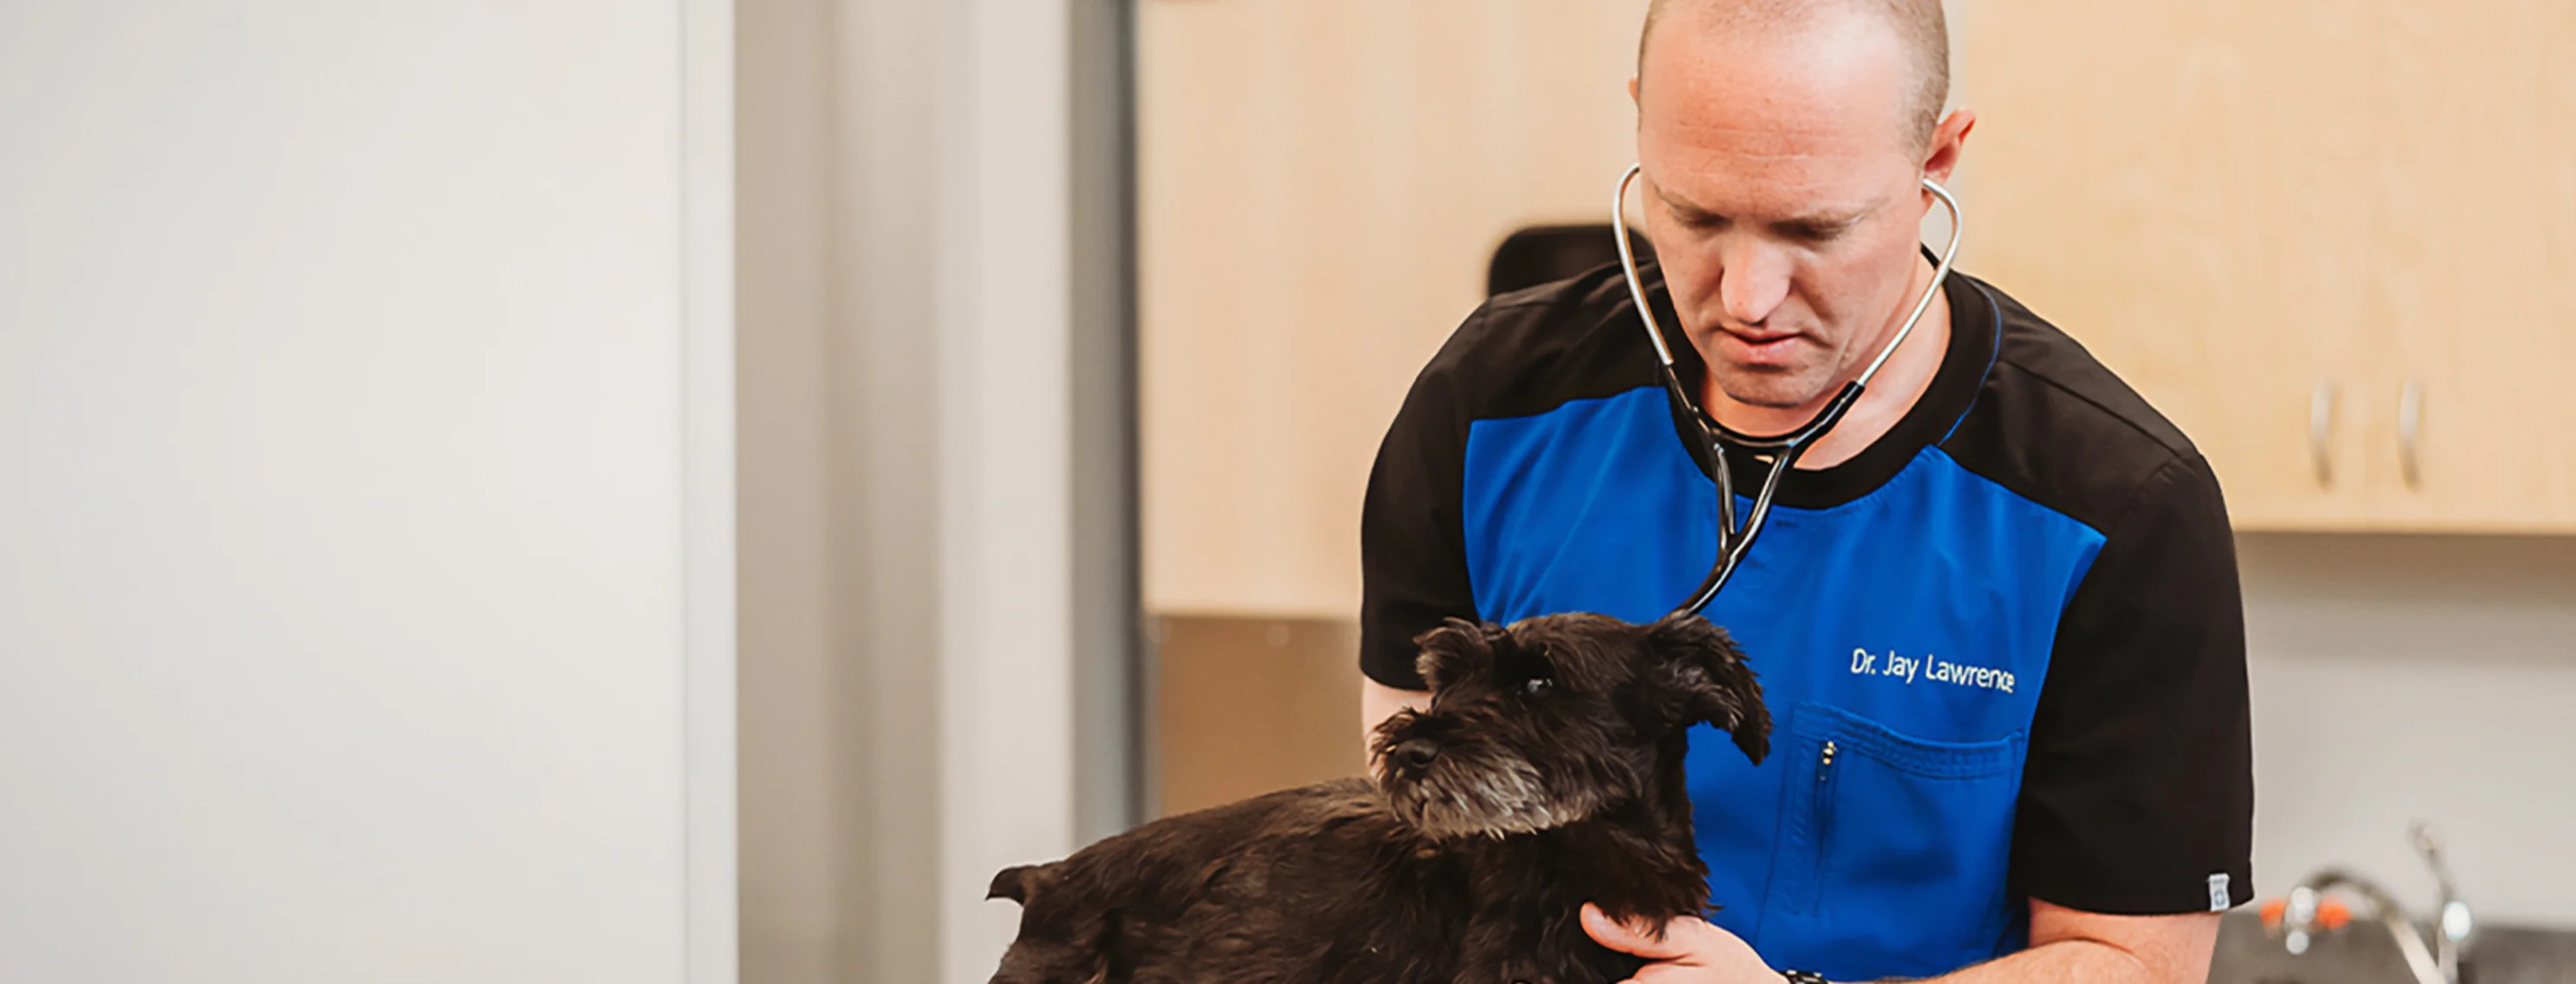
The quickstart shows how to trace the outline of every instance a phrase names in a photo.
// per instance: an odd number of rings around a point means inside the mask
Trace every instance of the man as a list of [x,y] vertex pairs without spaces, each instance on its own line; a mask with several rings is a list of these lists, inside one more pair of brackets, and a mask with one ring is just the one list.
[[[1849,416],[1786,477],[1764,536],[1707,614],[1733,631],[1761,675],[1778,723],[1772,758],[1755,768],[1714,735],[1694,741],[1689,780],[1716,913],[1659,927],[1619,927],[1587,908],[1583,927],[1604,944],[1658,960],[1637,978],[1658,984],[1903,977],[1985,981],[2201,982],[2223,909],[2248,901],[2252,793],[2241,610],[2229,529],[2213,474],[2186,438],[2063,334],[1992,286],[1955,275]],[[1917,236],[1932,201],[1919,182],[1949,178],[1975,118],[1946,115],[1947,45],[1938,0],[1656,0],[1641,41],[1636,101],[1644,228],[1660,260],[1645,273],[1684,379],[1714,419],[1741,433],[1783,433],[1807,421],[1887,344],[1933,275]],[[1424,697],[1409,640],[1451,616],[1501,621],[1576,609],[1647,621],[1683,600],[1714,556],[1714,487],[1660,389],[1649,344],[1615,267],[1488,301],[1421,373],[1379,451],[1365,506],[1364,700],[1370,724]],[[1761,475],[1766,463],[1735,456],[1736,475]]]

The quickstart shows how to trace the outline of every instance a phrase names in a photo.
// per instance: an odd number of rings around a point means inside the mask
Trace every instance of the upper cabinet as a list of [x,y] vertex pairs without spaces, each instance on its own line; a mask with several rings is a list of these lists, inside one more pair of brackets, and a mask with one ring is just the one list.
[[1959,98],[1980,115],[1962,171],[1972,255],[1964,262],[2069,330],[2188,432],[2216,466],[2240,529],[2576,533],[2576,203],[2576,7],[2554,2],[2439,4],[2423,0],[2165,0],[2143,4],[2068,4],[2051,0],[1977,0],[1958,39]]
[[1547,222],[1599,222],[1633,149],[1633,113],[1626,92],[1644,0],[1149,0],[1139,5],[1140,421],[1144,603],[1152,610],[1355,616],[1359,597],[1358,525],[1364,484],[1379,441],[1414,375],[1480,300],[1491,250],[1515,228]]
[[2379,292],[2391,325],[2377,396],[2391,406],[2374,449],[2401,480],[2374,488],[2373,518],[2393,528],[2576,531],[2576,4],[2544,1],[2476,4],[2382,3],[2382,155],[2377,165],[2382,227]]

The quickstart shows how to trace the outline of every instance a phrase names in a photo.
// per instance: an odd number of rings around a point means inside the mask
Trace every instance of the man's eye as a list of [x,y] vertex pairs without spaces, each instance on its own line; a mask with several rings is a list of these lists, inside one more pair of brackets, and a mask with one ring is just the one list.
[[1552,681],[1543,677],[1535,677],[1528,680],[1524,686],[1525,694],[1535,696],[1549,691],[1552,687]]
[[1684,212],[1674,208],[1671,213],[1677,225],[1695,231],[1721,231],[1729,225],[1729,220],[1725,216],[1694,212]]

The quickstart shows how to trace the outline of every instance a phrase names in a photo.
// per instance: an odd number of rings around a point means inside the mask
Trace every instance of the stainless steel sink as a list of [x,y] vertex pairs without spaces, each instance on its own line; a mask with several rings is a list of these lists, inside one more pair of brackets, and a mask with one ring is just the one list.
[[[2305,954],[2292,956],[2279,940],[2266,934],[2258,915],[2249,909],[2231,913],[2223,919],[2210,981],[2214,984],[2413,984],[2414,980],[2391,938],[2374,925],[2358,921],[2348,928],[2318,936]],[[2489,924],[2481,928],[2462,965],[2464,984],[2576,984],[2576,932],[2520,926]]]

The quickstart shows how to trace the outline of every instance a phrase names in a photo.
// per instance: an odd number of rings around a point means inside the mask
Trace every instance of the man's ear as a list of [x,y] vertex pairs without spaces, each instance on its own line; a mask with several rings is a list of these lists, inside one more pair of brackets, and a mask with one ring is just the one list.
[[1678,613],[1664,618],[1646,628],[1646,646],[1670,700],[1670,724],[1677,729],[1704,722],[1728,731],[1734,742],[1756,766],[1767,756],[1772,723],[1755,675],[1728,634],[1699,615]]
[[1965,109],[1954,111],[1937,124],[1926,145],[1924,166],[1925,176],[1936,182],[1947,186],[1959,162],[1966,139],[1976,123],[1974,112]]

